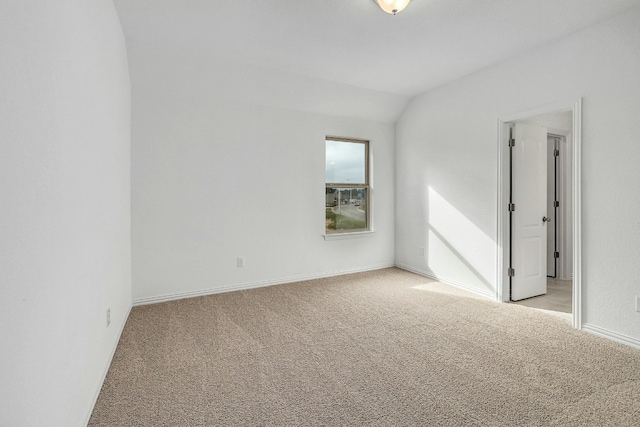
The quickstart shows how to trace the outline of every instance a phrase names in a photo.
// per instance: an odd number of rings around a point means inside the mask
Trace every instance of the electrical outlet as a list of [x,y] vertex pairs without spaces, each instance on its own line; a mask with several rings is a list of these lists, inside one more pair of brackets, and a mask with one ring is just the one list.
[[106,314],[106,327],[109,327],[110,325],[110,308],[108,308]]
[[238,257],[237,260],[237,267],[241,268],[244,267],[245,267],[245,257]]
[[425,249],[424,247],[420,247],[418,250],[420,256],[424,256],[425,254]]
[[636,296],[636,311],[639,312],[640,312],[640,296]]

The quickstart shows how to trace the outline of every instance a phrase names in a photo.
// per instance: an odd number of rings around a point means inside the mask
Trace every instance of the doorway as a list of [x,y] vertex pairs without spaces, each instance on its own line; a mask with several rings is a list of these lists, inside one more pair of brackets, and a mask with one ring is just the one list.
[[[559,309],[559,299],[570,297],[572,325],[576,328],[581,328],[581,308],[580,183],[581,99],[576,102],[513,115],[499,119],[498,182],[498,273],[497,300],[507,302],[516,299],[524,299],[521,305],[536,306],[551,303],[550,310]],[[550,207],[542,206],[542,214],[529,214],[531,224],[536,223],[545,227],[538,237],[544,238],[544,250],[520,252],[521,263],[539,276],[544,282],[544,290],[538,287],[531,295],[519,293],[518,298],[512,298],[512,279],[516,273],[512,270],[512,245],[518,245],[511,240],[518,239],[518,231],[512,231],[512,209],[518,209],[512,205],[512,186],[510,141],[513,137],[514,128],[519,124],[523,128],[530,126],[544,129],[544,142],[537,145],[544,148],[545,164],[544,197],[549,196]],[[545,294],[539,298],[525,299],[535,294]],[[535,239],[526,236],[528,246]],[[530,254],[540,254],[534,261]],[[546,186],[549,179],[555,184]],[[546,157],[548,152],[556,158]],[[539,268],[538,264],[546,266]]]

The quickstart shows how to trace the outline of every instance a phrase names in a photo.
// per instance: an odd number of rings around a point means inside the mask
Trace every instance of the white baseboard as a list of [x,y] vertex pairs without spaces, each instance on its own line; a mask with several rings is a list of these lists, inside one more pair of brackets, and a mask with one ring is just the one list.
[[609,330],[604,328],[589,324],[583,324],[581,329],[590,333],[630,346],[635,348],[640,349],[640,340],[615,332]]
[[153,304],[183,299],[229,292],[235,291],[252,289],[269,286],[296,282],[316,279],[334,276],[382,269],[394,267],[394,263],[373,265],[355,269],[340,270],[304,275],[254,282],[244,283],[200,290],[175,293],[149,297],[137,298],[133,300],[133,307],[137,306]]
[[417,269],[413,267],[400,263],[396,263],[396,267],[407,271],[412,272],[449,285],[474,294],[491,300],[496,302],[496,294],[486,291],[479,290],[475,288],[469,286],[463,283],[459,282],[443,277],[436,275],[432,271]]
[[123,318],[123,320],[118,333],[117,338],[114,342],[107,362],[104,369],[101,379],[97,388],[94,393],[93,401],[85,418],[84,426],[87,426],[89,422],[105,380],[113,360],[114,356],[125,326],[130,314],[132,306],[130,306],[126,314]]

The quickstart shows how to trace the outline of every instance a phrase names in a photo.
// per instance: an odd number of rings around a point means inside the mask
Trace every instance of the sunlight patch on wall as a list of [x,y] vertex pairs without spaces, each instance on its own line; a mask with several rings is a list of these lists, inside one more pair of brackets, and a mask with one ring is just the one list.
[[463,283],[479,285],[486,289],[495,290],[495,261],[496,245],[494,240],[490,237],[430,186],[429,188],[429,230],[428,261],[429,267],[437,276]]

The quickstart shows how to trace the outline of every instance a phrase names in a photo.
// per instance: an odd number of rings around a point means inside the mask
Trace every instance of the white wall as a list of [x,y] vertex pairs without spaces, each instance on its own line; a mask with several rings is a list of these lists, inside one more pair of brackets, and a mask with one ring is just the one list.
[[521,120],[517,120],[516,123],[522,123],[541,126],[547,128],[547,132],[552,134],[565,136],[571,133],[572,125],[572,111],[566,111],[564,112],[559,112],[547,114],[544,114]]
[[[397,107],[402,98],[340,85],[209,60],[152,56],[130,52],[133,116],[132,145],[132,248],[134,303],[141,303],[388,266],[394,264],[394,125],[377,119]],[[325,241],[324,148],[325,135],[370,139],[373,159],[374,234],[353,239]],[[246,257],[246,268],[237,268],[235,259],[240,256]]]
[[[571,103],[583,96],[582,162],[583,320],[587,328],[640,343],[640,314],[634,311],[634,296],[640,294],[640,264],[636,261],[640,248],[640,200],[637,196],[639,182],[640,136],[640,56],[637,49],[640,44],[640,10],[636,9],[571,36],[417,97],[410,104],[398,122],[396,141],[396,260],[399,265],[446,279],[489,296],[495,295],[496,276],[497,192],[497,118],[562,102]],[[424,256],[419,255],[421,246],[426,248]]]
[[[8,0],[0,4],[0,198],[0,391],[0,426],[80,426],[86,423],[131,305],[130,240],[130,92],[124,37],[111,0],[24,1]],[[106,310],[111,307],[111,326],[106,328]]]

